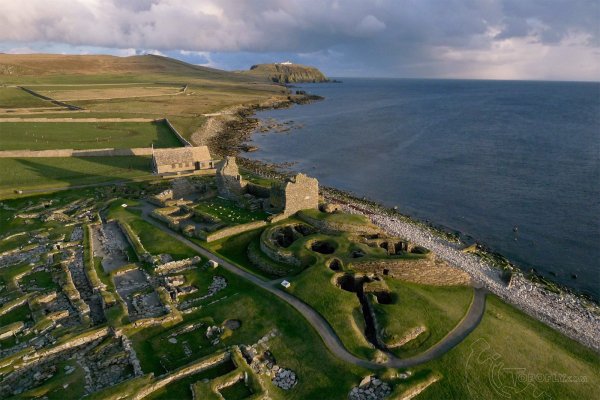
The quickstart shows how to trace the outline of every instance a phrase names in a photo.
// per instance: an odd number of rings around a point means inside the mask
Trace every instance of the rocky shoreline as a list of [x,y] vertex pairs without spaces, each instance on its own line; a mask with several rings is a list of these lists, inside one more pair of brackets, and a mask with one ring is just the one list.
[[[542,282],[530,279],[502,258],[503,266],[493,262],[498,259],[497,255],[482,251],[473,254],[463,251],[465,244],[461,242],[457,236],[390,210],[376,203],[354,197],[350,194],[334,189],[323,189],[325,200],[342,204],[348,212],[366,215],[375,223],[390,234],[399,236],[431,250],[444,260],[468,273],[476,284],[485,288],[505,301],[515,306],[531,316],[586,346],[600,353],[600,306],[584,296],[579,295],[548,282]],[[236,112],[236,118],[228,122],[219,133],[213,136],[208,144],[213,152],[220,155],[238,155],[243,149],[244,143],[258,128],[259,120],[253,117],[255,112],[268,109],[289,107],[294,104],[303,104],[322,99],[318,96],[302,95],[271,103],[242,108]],[[282,167],[288,169],[291,165],[273,165],[254,160],[240,158],[238,162],[241,166],[262,176],[269,178],[283,179],[290,174],[278,172]],[[504,274],[507,268],[511,272],[508,283]]]
[[285,98],[278,97],[262,103],[249,106],[240,106],[222,112],[221,115],[211,116],[205,125],[204,131],[198,131],[192,135],[192,141],[197,145],[207,145],[212,153],[221,156],[236,155],[241,151],[253,151],[252,147],[244,144],[259,127],[260,121],[254,117],[255,112],[273,109],[288,108],[295,104],[306,104],[324,99],[323,97],[309,94],[291,94]]

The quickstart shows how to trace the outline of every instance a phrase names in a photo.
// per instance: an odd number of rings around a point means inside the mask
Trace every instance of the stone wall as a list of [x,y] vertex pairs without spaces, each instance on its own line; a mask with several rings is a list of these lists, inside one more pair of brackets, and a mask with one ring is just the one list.
[[217,186],[219,195],[225,198],[233,200],[246,193],[247,189],[247,182],[242,177],[239,172],[235,157],[228,156],[220,163],[217,169],[216,176]]
[[357,235],[372,235],[381,233],[381,230],[376,226],[372,224],[368,221],[364,224],[358,224],[346,223],[334,221],[315,218],[307,213],[298,212],[298,217],[305,222],[315,227],[322,232],[328,234],[349,233]]
[[300,173],[290,180],[280,184],[273,185],[270,196],[270,204],[274,209],[278,210],[287,215],[291,215],[301,210],[308,209],[317,209],[319,202],[319,191],[318,180]]
[[230,352],[223,352],[205,358],[191,364],[178,369],[169,374],[161,376],[153,383],[141,389],[132,396],[132,400],[140,400],[152,393],[164,387],[170,383],[194,374],[198,373],[222,363],[229,361],[231,358]]
[[182,136],[174,127],[170,122],[169,120],[165,118],[164,121],[173,133],[184,146],[189,147],[193,147],[193,145]]
[[18,321],[13,323],[0,327],[0,340],[6,339],[14,335],[24,329],[24,324],[22,321]]
[[267,256],[260,252],[260,248],[252,245],[249,245],[247,249],[247,255],[250,261],[256,266],[262,270],[270,274],[277,276],[284,276],[288,275],[288,271],[281,270],[280,268],[275,268],[271,263],[269,259],[266,259]]
[[0,308],[0,316],[1,316],[26,303],[31,296],[31,294],[27,294],[27,295],[20,297],[5,304]]
[[438,286],[463,285],[469,285],[471,282],[470,276],[460,269],[451,266],[433,256],[416,259],[395,259],[381,260],[355,261],[350,266],[354,271],[364,273],[375,273],[388,276],[410,282]]
[[277,245],[272,242],[272,236],[276,229],[281,229],[282,226],[278,226],[273,228],[267,229],[261,234],[260,243],[260,250],[266,255],[270,258],[275,261],[293,265],[296,266],[301,266],[301,261],[295,256],[293,252]]
[[224,238],[255,229],[263,227],[267,225],[267,221],[254,221],[249,223],[228,227],[222,229],[206,235],[206,242],[212,242]]
[[99,157],[122,156],[148,156],[152,155],[152,148],[124,148],[120,149],[112,148],[106,148],[102,149],[94,149],[84,150],[66,149],[44,150],[4,150],[0,151],[0,158],[38,158],[42,157],[47,158],[72,157]]
[[271,188],[253,183],[248,181],[247,186],[247,192],[252,195],[261,198],[270,198]]
[[104,337],[108,336],[110,332],[108,327],[105,327],[90,331],[75,337],[71,338],[64,342],[52,347],[39,350],[24,356],[23,361],[25,365],[29,365],[39,360],[43,360],[48,357],[60,352],[78,347]]
[[116,220],[117,224],[123,233],[132,248],[137,256],[138,260],[147,262],[151,260],[151,256],[149,252],[144,248],[138,236],[136,235],[128,224],[120,221],[121,220]]
[[102,290],[106,290],[106,285],[100,280],[97,274],[94,264],[94,258],[93,236],[92,229],[90,225],[85,225],[85,231],[84,240],[87,241],[88,248],[84,253],[84,271],[86,276],[95,294]]
[[198,256],[194,257],[176,261],[169,262],[155,267],[154,272],[159,275],[162,275],[175,272],[178,272],[198,264],[201,262],[201,258]]

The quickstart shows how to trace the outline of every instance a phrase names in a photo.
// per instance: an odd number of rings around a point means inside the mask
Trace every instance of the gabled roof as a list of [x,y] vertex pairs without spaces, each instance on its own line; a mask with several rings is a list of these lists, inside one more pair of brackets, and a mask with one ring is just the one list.
[[184,147],[178,148],[156,149],[154,150],[153,155],[156,165],[167,165],[184,162],[207,161],[212,160],[209,150],[207,146],[198,146],[196,147]]

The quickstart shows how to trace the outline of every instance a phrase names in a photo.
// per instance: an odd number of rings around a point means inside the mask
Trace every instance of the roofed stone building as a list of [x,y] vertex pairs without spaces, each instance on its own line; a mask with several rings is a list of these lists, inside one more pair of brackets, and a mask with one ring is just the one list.
[[154,149],[152,162],[153,166],[153,172],[156,174],[171,174],[192,173],[203,170],[210,170],[215,168],[215,160],[213,160],[207,146],[188,147],[159,149]]

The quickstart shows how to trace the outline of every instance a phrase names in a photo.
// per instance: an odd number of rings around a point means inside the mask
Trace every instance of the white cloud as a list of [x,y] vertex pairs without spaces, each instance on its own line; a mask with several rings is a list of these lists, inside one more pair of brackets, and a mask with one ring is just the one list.
[[258,59],[276,53],[300,55],[310,64],[310,54],[315,55],[314,61],[331,73],[347,71],[367,75],[426,76],[463,76],[467,73],[491,78],[516,77],[539,73],[539,78],[568,79],[599,79],[596,53],[600,42],[597,17],[599,9],[598,0],[488,0],[484,1],[462,0],[264,0],[256,1],[224,0],[44,0],[11,1],[0,1],[0,49],[47,51],[61,52],[64,47],[71,52],[106,51],[112,54],[129,54],[152,51],[168,54],[185,51],[182,56],[214,65],[210,53],[222,53],[256,54]]

